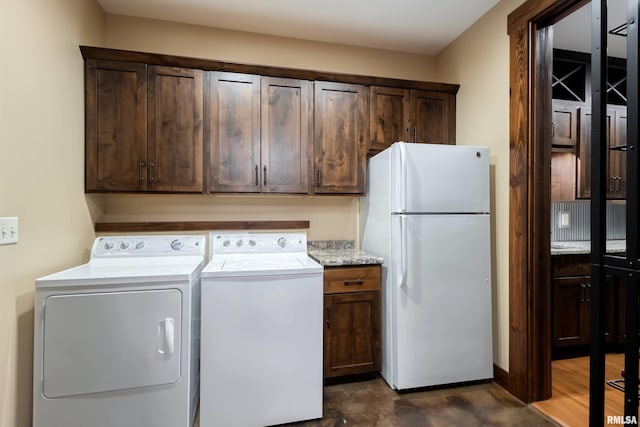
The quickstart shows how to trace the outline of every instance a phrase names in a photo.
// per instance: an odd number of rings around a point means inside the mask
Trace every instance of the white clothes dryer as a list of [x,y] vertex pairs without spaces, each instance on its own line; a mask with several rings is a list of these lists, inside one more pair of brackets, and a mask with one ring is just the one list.
[[34,350],[33,427],[189,427],[193,425],[199,396],[199,299],[200,273],[204,264],[205,236],[182,236],[150,235],[100,237],[95,240],[88,263],[57,273],[36,280]]

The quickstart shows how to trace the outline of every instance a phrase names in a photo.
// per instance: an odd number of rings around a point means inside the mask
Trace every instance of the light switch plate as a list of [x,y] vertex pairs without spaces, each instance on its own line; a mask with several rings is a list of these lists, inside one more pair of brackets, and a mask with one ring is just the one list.
[[568,211],[560,211],[559,216],[559,227],[562,228],[566,228],[570,227],[570,212]]
[[19,235],[18,232],[18,217],[0,217],[0,245],[13,244],[17,243]]

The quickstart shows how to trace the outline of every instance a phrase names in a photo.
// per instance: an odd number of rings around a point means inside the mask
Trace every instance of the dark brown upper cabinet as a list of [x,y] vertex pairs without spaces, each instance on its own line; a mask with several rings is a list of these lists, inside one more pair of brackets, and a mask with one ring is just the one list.
[[210,72],[210,92],[209,96],[210,114],[210,169],[211,173],[210,192],[256,193],[260,191],[260,81],[260,76],[248,74],[217,72]]
[[370,131],[369,154],[374,154],[387,148],[396,141],[419,143],[455,144],[455,95],[450,93],[424,90],[374,86],[370,87]]
[[[607,199],[626,199],[626,152],[619,149],[626,146],[626,126],[627,120],[626,107],[612,107],[607,109],[606,127],[608,148],[606,158],[608,179],[606,185]],[[591,198],[591,155],[592,151],[591,136],[591,113],[588,108],[581,109],[580,126],[579,158],[578,163],[577,190],[578,198]]]
[[396,141],[455,144],[455,98],[459,85],[233,63],[197,58],[80,46],[85,61],[86,119],[85,192],[167,192],[333,194],[364,194],[367,154],[380,151]]
[[148,66],[144,64],[89,59],[85,62],[86,82],[86,146],[85,191],[160,192],[203,192],[202,81],[202,72],[197,70],[158,66]]
[[148,73],[148,184],[148,190],[163,192],[203,192],[203,74],[201,70],[161,66],[148,66]]
[[552,150],[555,152],[568,152],[575,153],[578,143],[579,120],[581,104],[572,103],[567,101],[552,100]]
[[147,122],[146,110],[147,102],[147,68],[145,64],[110,61],[89,60],[85,61],[85,82],[86,86],[85,113],[85,191],[145,191],[147,187],[147,146],[146,142]]
[[413,134],[410,142],[419,143],[444,144],[455,144],[455,104],[453,95],[447,93],[419,90],[411,90],[411,114]]
[[381,151],[387,148],[393,143],[397,141],[409,141],[410,137],[411,97],[409,89],[375,86],[370,86],[370,134],[369,151],[373,153]]
[[261,113],[262,135],[261,153],[262,165],[262,191],[270,193],[309,193],[309,183],[310,157],[312,136],[311,115],[311,103],[312,95],[310,82],[305,80],[288,79],[271,77],[262,77],[262,106]]
[[315,131],[314,148],[315,155],[314,170],[315,177],[314,193],[319,194],[331,193],[354,194],[364,193],[365,183],[366,152],[369,138],[368,129],[369,106],[368,101],[368,88],[363,85],[319,81],[314,84],[314,101],[315,105],[314,114]]
[[210,148],[211,192],[258,193],[309,193],[309,170],[311,91],[310,81],[265,77],[250,74],[210,72]]

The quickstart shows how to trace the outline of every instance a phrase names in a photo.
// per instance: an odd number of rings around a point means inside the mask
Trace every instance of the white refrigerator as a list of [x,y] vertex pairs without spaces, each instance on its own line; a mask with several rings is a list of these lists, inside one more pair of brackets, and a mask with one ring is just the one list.
[[489,153],[486,147],[457,146],[396,142],[389,148],[369,159],[366,196],[360,200],[361,249],[385,257],[382,269],[382,376],[391,387],[400,390],[488,379],[493,377],[490,242],[489,189]]

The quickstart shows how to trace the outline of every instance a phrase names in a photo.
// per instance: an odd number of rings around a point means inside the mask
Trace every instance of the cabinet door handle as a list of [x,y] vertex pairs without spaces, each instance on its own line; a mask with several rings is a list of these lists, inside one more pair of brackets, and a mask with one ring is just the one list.
[[356,285],[360,286],[364,284],[364,280],[362,279],[345,279],[343,282],[345,286],[351,286]]
[[259,184],[259,166],[257,165],[255,165],[255,185],[258,186]]
[[615,188],[615,192],[618,193],[621,191],[621,176],[616,176],[615,179],[615,184],[616,182]]
[[327,305],[326,308],[326,318],[325,320],[328,330],[330,327],[331,307],[331,305]]
[[151,184],[155,182],[154,174],[153,169],[155,168],[155,164],[152,162],[150,162],[149,165],[149,183]]
[[316,187],[320,187],[321,185],[322,176],[321,175],[321,170],[319,167],[316,172]]
[[140,183],[144,182],[145,178],[143,174],[143,169],[145,166],[145,162],[141,160],[140,159],[138,164],[139,168],[139,183]]
[[263,185],[266,186],[267,184],[267,168],[266,164],[263,168]]
[[553,138],[555,135],[555,123],[553,120],[551,123],[551,137]]

